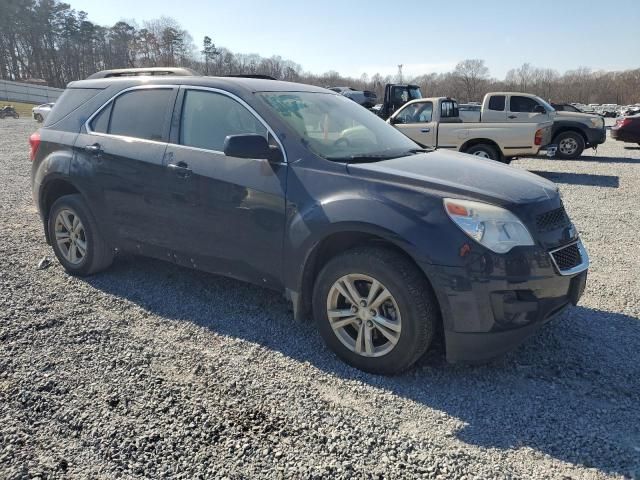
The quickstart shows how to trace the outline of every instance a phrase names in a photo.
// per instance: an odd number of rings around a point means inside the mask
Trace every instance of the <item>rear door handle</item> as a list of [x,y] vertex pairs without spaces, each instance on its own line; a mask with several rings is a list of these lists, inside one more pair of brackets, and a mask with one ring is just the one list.
[[86,152],[94,154],[99,154],[103,153],[103,149],[99,143],[93,143],[95,144],[87,145],[83,148]]
[[507,117],[510,119],[515,119],[518,117],[515,115],[511,115]]
[[428,133],[430,132],[430,128],[422,128],[420,131],[423,133]]
[[172,163],[167,165],[168,168],[175,173],[178,177],[183,178],[187,178],[191,176],[193,172],[184,161],[180,161],[174,164]]

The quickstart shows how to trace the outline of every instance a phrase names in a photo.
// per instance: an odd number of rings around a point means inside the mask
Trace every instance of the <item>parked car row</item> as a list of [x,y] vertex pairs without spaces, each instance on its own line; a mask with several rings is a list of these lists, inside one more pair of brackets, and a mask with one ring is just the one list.
[[[116,254],[135,253],[247,281],[275,290],[291,301],[295,319],[313,318],[327,345],[348,364],[372,373],[391,374],[410,368],[442,335],[448,361],[484,361],[510,350],[581,298],[585,287],[589,257],[553,183],[534,174],[493,161],[448,150],[470,150],[459,143],[464,135],[493,136],[501,151],[539,148],[552,130],[551,112],[514,110],[519,94],[493,94],[482,104],[482,122],[462,123],[456,101],[449,98],[415,99],[395,109],[387,123],[338,93],[312,86],[254,78],[220,78],[165,74],[161,77],[139,77],[139,70],[93,74],[91,79],[70,83],[41,128],[30,137],[33,197],[44,225],[44,235],[62,266],[73,275],[92,275],[109,267]],[[411,99],[411,86],[398,87]],[[520,122],[507,117],[522,113]],[[396,94],[390,85],[388,103]],[[412,141],[414,123],[420,124]]]
[[371,108],[375,106],[377,102],[377,96],[375,92],[369,91],[359,91],[351,87],[329,87],[328,89],[340,94],[352,100],[366,108]]

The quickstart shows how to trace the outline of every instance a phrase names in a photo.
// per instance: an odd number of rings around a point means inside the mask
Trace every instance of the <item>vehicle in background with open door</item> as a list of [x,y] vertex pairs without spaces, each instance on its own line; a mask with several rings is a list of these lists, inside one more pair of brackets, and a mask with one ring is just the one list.
[[422,98],[422,93],[418,85],[406,84],[385,84],[383,103],[378,107],[377,104],[372,111],[382,118],[386,120],[401,107],[410,101]]

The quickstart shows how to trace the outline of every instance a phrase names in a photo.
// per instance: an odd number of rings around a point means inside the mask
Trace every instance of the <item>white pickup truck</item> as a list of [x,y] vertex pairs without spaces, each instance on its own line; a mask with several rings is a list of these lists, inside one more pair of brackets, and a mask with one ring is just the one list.
[[[516,123],[504,122],[482,123],[463,123],[459,116],[457,100],[446,97],[416,99],[408,103],[394,113],[387,121],[403,133],[418,143],[427,147],[455,150],[508,163],[515,157],[536,155],[541,147],[550,143],[552,130],[552,121],[539,122],[535,121]],[[547,153],[551,155],[555,152],[551,147]]]
[[557,147],[556,156],[561,159],[577,159],[588,146],[594,148],[606,141],[606,132],[603,118],[599,115],[564,111],[557,111],[548,103],[536,95],[516,92],[491,92],[485,95],[478,117],[474,121],[485,123],[494,123],[549,122],[553,122],[551,143]]

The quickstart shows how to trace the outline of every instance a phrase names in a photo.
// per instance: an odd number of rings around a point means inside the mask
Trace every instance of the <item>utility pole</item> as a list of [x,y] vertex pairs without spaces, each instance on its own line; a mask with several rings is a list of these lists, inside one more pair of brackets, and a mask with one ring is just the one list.
[[402,72],[403,64],[399,64],[398,67],[398,73],[397,75],[398,79],[398,83],[403,83],[403,74]]

